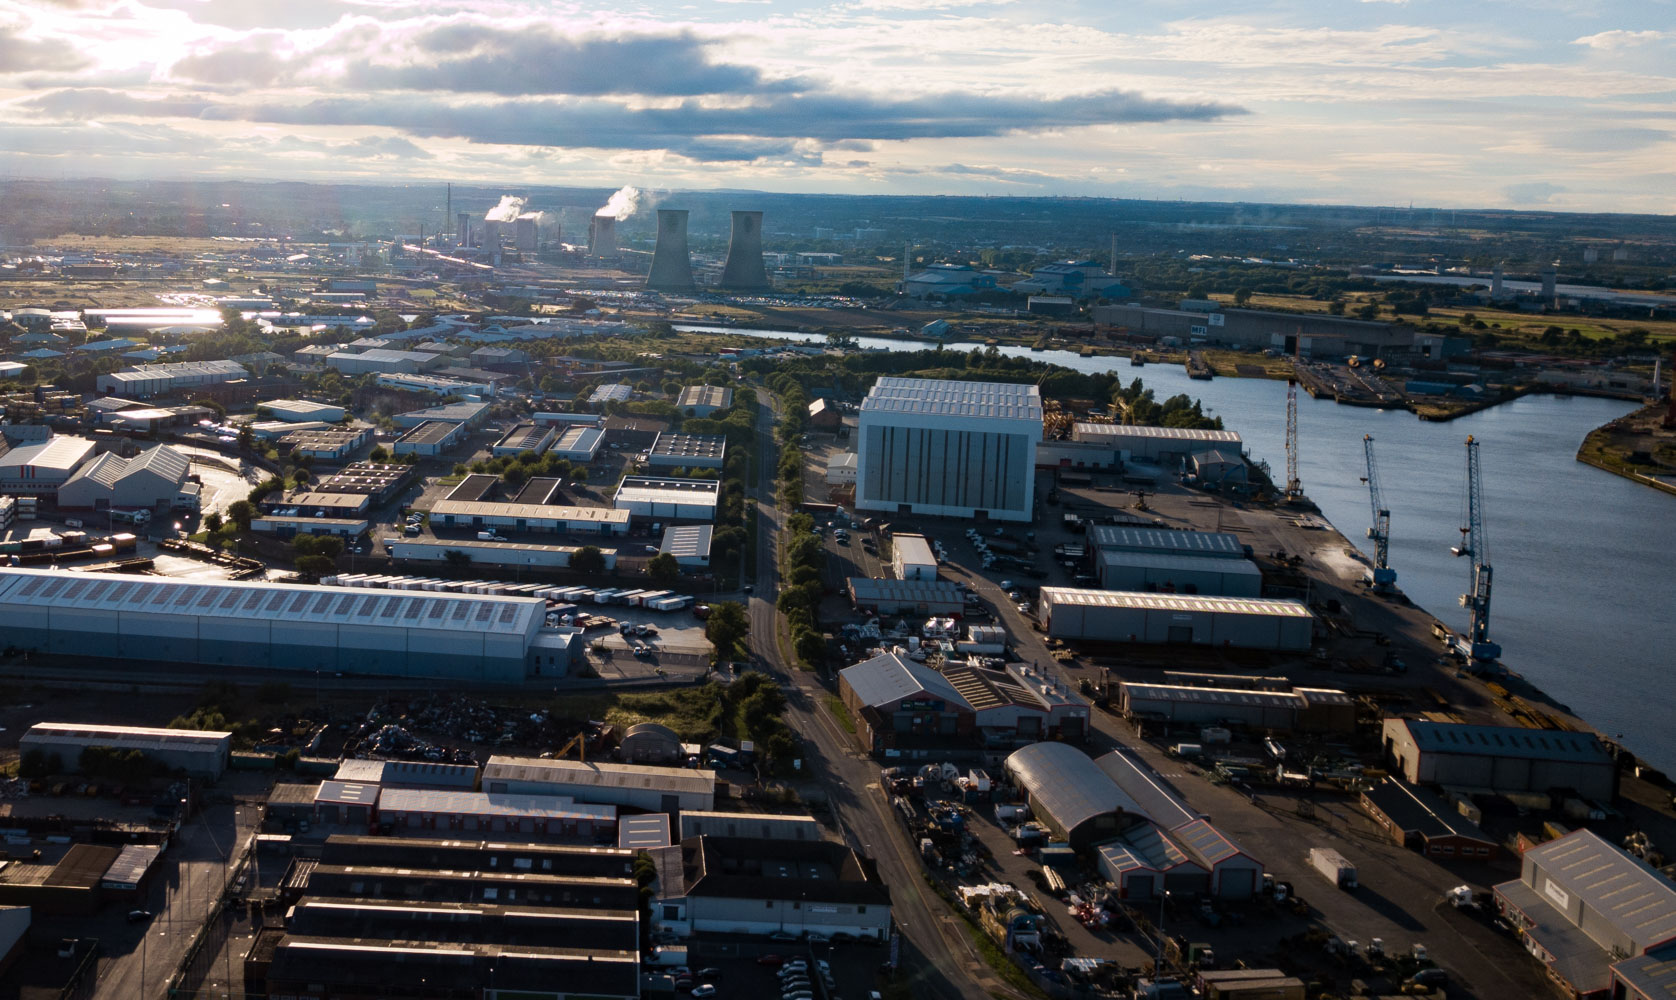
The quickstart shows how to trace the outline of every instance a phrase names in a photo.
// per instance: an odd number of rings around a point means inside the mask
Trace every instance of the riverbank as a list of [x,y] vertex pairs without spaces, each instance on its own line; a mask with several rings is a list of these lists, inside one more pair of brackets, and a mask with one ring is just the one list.
[[1586,436],[1575,455],[1578,461],[1668,494],[1676,495],[1676,429],[1664,428],[1666,404],[1649,405],[1595,429]]

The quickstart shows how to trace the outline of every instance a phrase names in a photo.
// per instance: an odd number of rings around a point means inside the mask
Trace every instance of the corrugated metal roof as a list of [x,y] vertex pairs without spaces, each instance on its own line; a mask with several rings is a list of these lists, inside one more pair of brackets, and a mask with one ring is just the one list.
[[1641,955],[1617,963],[1612,968],[1617,978],[1647,997],[1676,1000],[1676,956],[1662,957],[1651,955]]
[[[68,474],[87,458],[94,449],[94,442],[74,436],[56,435],[46,441],[14,447],[0,456],[0,474],[15,477],[23,466],[60,473]],[[38,470],[34,478],[42,478]]]
[[434,516],[452,515],[458,517],[488,516],[522,518],[531,521],[558,521],[626,525],[629,521],[629,512],[612,508],[574,507],[528,504],[439,500],[433,504],[430,513]]
[[1042,602],[1068,606],[1112,607],[1151,610],[1311,618],[1312,614],[1299,602],[1288,600],[1096,590],[1054,587],[1043,587],[1041,591]]
[[939,580],[885,580],[857,577],[847,579],[856,604],[872,604],[881,600],[893,603],[942,604],[950,603],[961,605],[964,600],[963,590],[951,582]]
[[1242,440],[1237,432],[1225,430],[1177,428],[1151,426],[1114,424],[1091,422],[1075,422],[1073,426],[1072,439],[1077,441],[1098,439],[1103,443],[1107,443],[1109,439],[1120,438],[1177,440],[1189,442],[1238,444]]
[[103,882],[126,886],[139,884],[146,872],[161,854],[162,848],[157,845],[130,844],[123,846],[120,852],[101,878]]
[[207,581],[154,577],[106,577],[58,571],[0,568],[0,605],[63,608],[221,618],[250,621],[338,623],[347,625],[453,631],[528,634],[545,613],[543,599],[476,595],[382,591],[250,581]]
[[492,817],[560,819],[611,821],[616,819],[616,806],[579,803],[569,796],[481,792],[447,789],[409,789],[391,788],[383,790],[379,804],[381,813],[437,813]]
[[1297,711],[1306,706],[1303,699],[1294,693],[1236,689],[1211,688],[1182,685],[1168,685],[1131,682],[1120,682],[1120,686],[1130,699],[1196,704],[1274,708]]
[[719,499],[719,483],[715,480],[644,477],[628,476],[623,479],[614,496],[615,503],[655,503],[708,506],[715,506]]
[[1174,829],[1205,816],[1187,805],[1176,792],[1166,786],[1162,779],[1139,761],[1123,751],[1114,751],[1098,759],[1096,763],[1117,785],[1140,805],[1148,817],[1165,828]]
[[1244,853],[1234,842],[1204,819],[1198,819],[1171,830],[1171,835],[1179,843],[1197,860],[1208,867],[1213,867]]
[[1592,762],[1609,764],[1612,758],[1594,736],[1584,733],[1556,730],[1537,730],[1525,728],[1431,722],[1423,720],[1401,720],[1420,751],[1485,755],[1543,760]]
[[936,565],[936,558],[923,535],[899,534],[891,538],[894,559],[906,565]]
[[973,709],[966,699],[944,675],[928,667],[909,661],[894,653],[886,653],[842,670],[840,675],[864,705],[877,706],[921,693],[933,695],[958,708]]
[[908,413],[1040,421],[1042,417],[1041,393],[1034,384],[1024,384],[942,380],[887,376],[879,378],[861,405],[861,413]]
[[102,744],[127,749],[147,749],[215,753],[230,745],[231,732],[121,726],[84,723],[39,722],[30,727],[24,738],[99,740]]
[[486,786],[492,781],[511,781],[607,788],[651,789],[690,794],[714,794],[716,776],[714,771],[599,762],[580,762],[554,759],[493,756],[484,768],[482,782]]
[[315,803],[372,806],[380,799],[380,788],[379,784],[334,780],[323,781],[315,796]]
[[667,847],[672,845],[670,818],[667,813],[653,813],[643,815],[620,817],[618,827],[617,847],[629,849],[647,849]]
[[1206,532],[1135,527],[1116,525],[1090,525],[1088,529],[1089,544],[1097,549],[1124,549],[1139,552],[1153,552],[1195,556],[1240,559],[1245,559],[1244,545],[1235,534],[1223,532]]
[[1202,866],[1196,862],[1158,826],[1152,823],[1145,823],[1137,826],[1116,840],[1100,845],[1097,849],[1107,860],[1121,871],[1144,870],[1160,872],[1171,871],[1184,866],[1204,870]]
[[1565,982],[1584,992],[1607,989],[1610,982],[1611,955],[1584,932],[1551,907],[1545,899],[1523,881],[1515,880],[1494,886],[1494,892],[1530,920],[1534,925],[1523,927],[1523,931],[1553,957],[1551,969]]
[[1243,558],[1233,558],[1137,551],[1106,550],[1099,552],[1099,560],[1104,565],[1118,567],[1131,567],[1183,573],[1217,573],[1261,578],[1262,572],[1258,566]]
[[1676,938],[1676,886],[1640,861],[1587,830],[1578,830],[1532,849],[1524,855],[1551,881],[1578,897],[1634,942],[1638,951]]
[[1007,770],[1028,793],[1033,803],[1046,811],[1056,823],[1068,831],[1098,816],[1120,812],[1145,817],[1144,809],[1129,796],[1086,754],[1064,743],[1041,742],[1022,748],[1008,757],[1005,764]]
[[666,529],[660,545],[660,552],[674,555],[677,559],[688,558],[709,558],[714,530],[713,525],[703,524],[701,525],[678,525]]

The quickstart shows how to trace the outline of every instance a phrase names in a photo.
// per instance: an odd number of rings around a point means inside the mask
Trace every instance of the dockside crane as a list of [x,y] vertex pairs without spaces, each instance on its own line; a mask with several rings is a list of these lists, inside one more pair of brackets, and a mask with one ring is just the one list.
[[1300,360],[1302,333],[1301,326],[1294,340],[1293,370],[1287,381],[1285,450],[1287,465],[1287,480],[1284,497],[1289,501],[1302,500],[1303,494],[1298,468],[1298,398],[1298,378],[1297,371]]
[[1461,529],[1462,545],[1450,549],[1455,556],[1469,556],[1471,561],[1471,591],[1460,598],[1462,606],[1470,611],[1469,631],[1461,643],[1461,650],[1476,668],[1487,668],[1501,656],[1501,647],[1488,639],[1491,599],[1492,570],[1483,520],[1483,504],[1478,442],[1471,435],[1466,439],[1467,463],[1466,523]]
[[1388,554],[1390,511],[1385,505],[1377,473],[1374,451],[1374,440],[1371,435],[1364,435],[1366,474],[1361,480],[1368,485],[1372,515],[1372,520],[1367,536],[1375,542],[1375,563],[1369,575],[1373,590],[1378,593],[1388,593],[1393,589],[1397,574],[1388,566]]

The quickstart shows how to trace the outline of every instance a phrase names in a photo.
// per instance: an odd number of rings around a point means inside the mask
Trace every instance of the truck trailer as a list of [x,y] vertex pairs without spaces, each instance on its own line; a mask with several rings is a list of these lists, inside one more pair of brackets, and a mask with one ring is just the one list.
[[1357,868],[1336,851],[1328,848],[1311,848],[1310,853],[1310,862],[1313,867],[1341,889],[1350,890],[1357,888]]

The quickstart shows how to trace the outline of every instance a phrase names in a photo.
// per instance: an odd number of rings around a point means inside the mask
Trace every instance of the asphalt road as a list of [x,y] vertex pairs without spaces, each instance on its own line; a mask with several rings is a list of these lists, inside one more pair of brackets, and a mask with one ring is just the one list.
[[158,862],[162,869],[140,906],[154,914],[142,931],[116,940],[104,940],[105,952],[95,996],[101,1000],[144,1000],[165,995],[167,983],[182,960],[193,937],[216,900],[224,892],[230,869],[228,859],[237,857],[240,844],[253,833],[260,818],[260,805],[218,805],[207,807],[181,830],[179,837]]
[[933,895],[921,876],[917,850],[897,822],[879,785],[877,764],[857,750],[821,702],[828,694],[814,674],[798,670],[781,651],[781,631],[773,601],[778,589],[777,551],[783,516],[774,503],[774,481],[778,452],[773,436],[773,419],[778,400],[760,388],[758,397],[769,404],[758,421],[760,481],[755,490],[759,531],[755,593],[748,599],[752,646],[758,665],[780,681],[788,696],[787,722],[804,740],[803,772],[825,790],[839,826],[850,845],[873,858],[891,892],[894,922],[904,938],[899,973],[913,983],[913,992],[919,997],[982,1000],[1014,994],[976,954],[962,921]]

